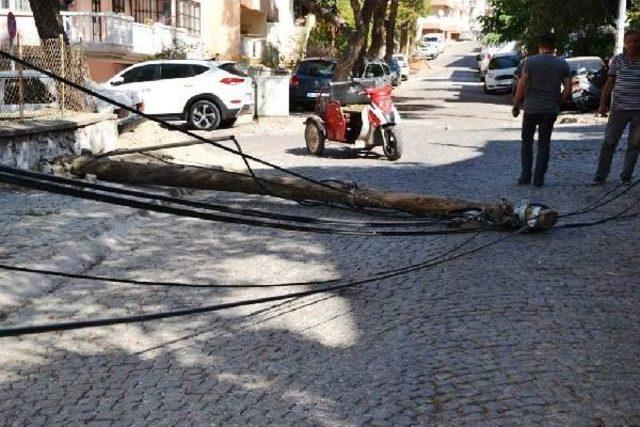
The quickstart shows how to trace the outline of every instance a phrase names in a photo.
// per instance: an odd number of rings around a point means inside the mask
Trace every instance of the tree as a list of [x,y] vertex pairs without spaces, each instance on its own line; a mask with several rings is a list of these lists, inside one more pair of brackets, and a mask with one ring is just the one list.
[[366,48],[367,40],[367,30],[366,17],[372,15],[376,5],[385,0],[350,0],[351,11],[353,12],[353,26],[348,25],[344,18],[339,15],[336,9],[330,10],[326,4],[322,4],[318,1],[310,0],[299,0],[305,7],[319,19],[324,21],[337,29],[348,41],[347,47],[339,59],[333,79],[338,81],[347,79],[354,68],[362,51]]
[[371,42],[367,54],[370,57],[378,57],[385,41],[385,29],[384,25],[387,12],[388,0],[382,0],[375,8],[373,12],[372,21],[373,23],[371,31]]
[[63,35],[65,41],[68,45],[68,39],[64,29],[60,11],[63,4],[60,0],[30,0],[30,5],[39,37],[43,40],[52,39],[57,39],[61,35]]
[[[559,52],[569,51],[574,54],[598,54],[605,56],[611,53],[613,40],[611,36],[617,14],[618,0],[488,0],[492,13],[483,19],[483,31],[486,43],[495,44],[514,39],[530,51],[535,51],[538,36],[542,33],[552,31],[557,35]],[[630,10],[639,5],[640,0],[627,0]]]
[[429,0],[399,0],[397,12],[396,26],[399,30],[400,50],[402,52],[406,52],[408,51],[413,40],[413,35],[416,31],[417,22],[419,17],[428,14],[430,6],[429,4]]
[[399,0],[391,0],[391,4],[388,18],[385,23],[386,37],[386,47],[384,59],[389,62],[392,57],[395,49],[396,30],[395,32],[398,12]]

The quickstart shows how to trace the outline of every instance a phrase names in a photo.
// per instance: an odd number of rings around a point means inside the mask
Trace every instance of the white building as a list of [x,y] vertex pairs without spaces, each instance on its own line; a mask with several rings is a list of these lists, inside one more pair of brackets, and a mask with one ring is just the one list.
[[428,16],[419,18],[417,28],[418,28],[417,39],[427,33],[440,33],[444,34],[446,40],[456,40],[464,33],[469,33],[471,29],[472,0],[430,0],[430,15]]

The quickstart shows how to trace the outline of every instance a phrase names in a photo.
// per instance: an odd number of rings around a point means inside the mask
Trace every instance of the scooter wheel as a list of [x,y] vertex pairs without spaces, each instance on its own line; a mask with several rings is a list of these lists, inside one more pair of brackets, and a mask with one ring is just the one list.
[[393,127],[388,127],[383,130],[385,138],[384,137],[383,149],[384,153],[389,160],[394,161],[398,160],[401,157],[403,149],[403,143],[401,138],[397,129]]
[[324,132],[320,128],[317,123],[313,122],[307,122],[305,130],[305,138],[306,146],[310,154],[318,156],[321,156],[323,152],[325,143],[325,136]]

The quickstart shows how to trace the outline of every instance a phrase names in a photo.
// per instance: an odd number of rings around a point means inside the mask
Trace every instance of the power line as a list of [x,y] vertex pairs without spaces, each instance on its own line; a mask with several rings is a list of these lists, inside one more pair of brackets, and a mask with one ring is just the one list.
[[[138,286],[163,287],[194,288],[210,289],[213,288],[222,288],[227,289],[232,288],[266,288],[306,286],[323,285],[341,282],[341,278],[332,279],[323,281],[296,282],[264,285],[229,285],[207,284],[197,284],[181,282],[165,282],[147,281],[119,278],[74,273],[70,273],[45,269],[13,266],[6,264],[0,264],[0,269],[11,271],[37,274],[74,279],[105,282]],[[465,246],[482,233],[478,232],[468,239],[442,253],[418,263],[396,269],[383,270],[373,273],[369,278],[391,273],[401,272],[409,269],[413,269],[420,266],[446,256]]]
[[0,329],[0,337],[20,336],[24,335],[45,333],[57,331],[65,331],[107,326],[119,324],[127,324],[209,313],[237,307],[261,304],[295,298],[300,298],[320,293],[343,290],[376,282],[442,264],[474,253],[497,244],[525,231],[526,227],[474,248],[422,266],[397,272],[391,273],[374,278],[354,281],[344,284],[318,289],[304,291],[275,296],[252,299],[220,304],[203,306],[193,308],[138,315],[134,316],[117,317],[89,320],[50,323]]
[[361,230],[353,228],[340,228],[318,227],[280,222],[274,222],[216,214],[209,212],[164,205],[147,201],[143,201],[90,191],[50,182],[47,177],[37,179],[20,176],[7,172],[0,172],[0,182],[21,186],[68,196],[133,208],[141,209],[179,216],[218,222],[253,226],[300,232],[308,232],[324,234],[362,236],[369,237],[397,237],[464,234],[484,229],[488,230],[494,227],[480,227],[439,230],[412,230],[400,231],[378,230]]

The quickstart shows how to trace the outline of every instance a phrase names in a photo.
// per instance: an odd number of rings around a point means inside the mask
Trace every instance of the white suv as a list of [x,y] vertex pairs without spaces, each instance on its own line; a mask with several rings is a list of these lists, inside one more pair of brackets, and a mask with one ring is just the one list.
[[236,63],[228,61],[184,60],[163,60],[143,62],[130,67],[121,72],[108,81],[110,85],[139,91],[144,101],[146,113],[165,120],[184,120],[198,130],[211,130],[221,127],[232,127],[239,115],[248,111],[253,103],[252,80],[246,74],[239,70]]

